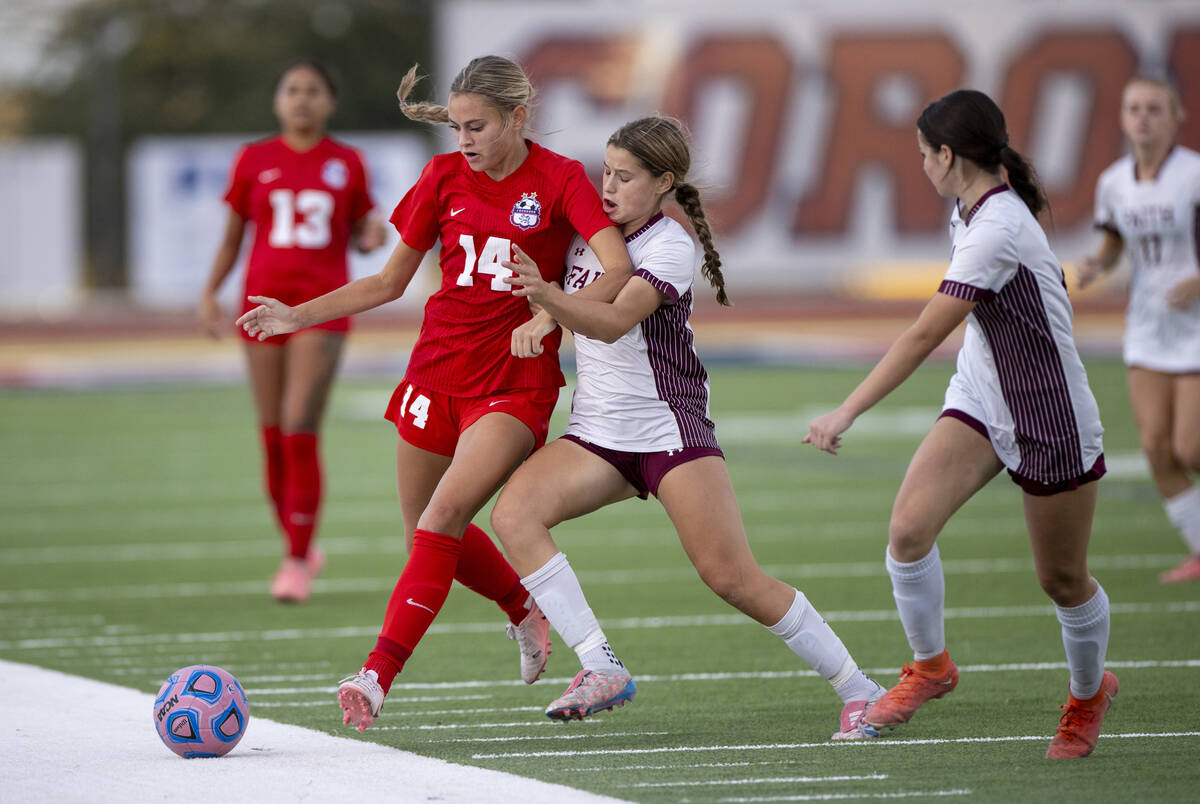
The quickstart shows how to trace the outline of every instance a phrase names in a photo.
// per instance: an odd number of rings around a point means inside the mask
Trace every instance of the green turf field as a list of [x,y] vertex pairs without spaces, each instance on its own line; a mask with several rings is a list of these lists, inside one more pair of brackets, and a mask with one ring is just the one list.
[[[766,630],[726,606],[698,582],[657,503],[630,501],[561,528],[555,536],[571,560],[614,647],[636,675],[637,702],[579,723],[551,724],[540,712],[578,670],[572,651],[557,643],[544,679],[530,688],[518,683],[518,656],[495,606],[458,587],[394,688],[378,724],[360,738],[450,760],[514,772],[635,801],[781,801],[933,796],[1012,801],[1192,800],[1200,778],[1200,585],[1165,587],[1156,578],[1184,552],[1140,462],[1119,364],[1094,360],[1088,367],[1103,412],[1111,476],[1102,481],[1091,565],[1114,603],[1109,661],[1122,687],[1092,758],[1055,764],[1042,758],[1067,690],[1058,624],[1033,575],[1017,487],[1001,476],[951,521],[940,542],[946,570],[947,641],[962,672],[958,690],[882,741],[828,744],[841,705],[831,690]],[[242,679],[255,715],[347,735],[332,692],[338,679],[355,671],[372,645],[405,554],[394,489],[394,430],[379,418],[391,385],[344,381],[335,392],[325,434],[326,506],[321,539],[330,561],[307,606],[281,607],[266,594],[281,548],[260,489],[257,444],[248,393],[242,386],[0,393],[0,658],[33,663],[153,692],[171,669],[194,663],[220,664]],[[713,372],[713,409],[757,557],[773,574],[800,587],[833,625],[862,666],[888,685],[909,655],[883,567],[888,512],[908,459],[939,406],[950,366],[928,366],[851,430],[837,459],[800,445],[809,418],[840,400],[865,369],[718,369]]]

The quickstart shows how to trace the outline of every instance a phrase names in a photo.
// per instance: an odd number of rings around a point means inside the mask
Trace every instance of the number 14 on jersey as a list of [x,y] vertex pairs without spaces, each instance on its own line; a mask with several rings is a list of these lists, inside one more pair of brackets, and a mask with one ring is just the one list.
[[511,241],[505,238],[488,237],[481,251],[477,254],[473,235],[461,234],[458,242],[465,252],[463,269],[456,282],[458,286],[471,287],[474,283],[473,273],[486,274],[492,277],[490,285],[493,291],[509,293],[513,288],[502,280],[515,274],[503,265],[503,261],[511,261]]

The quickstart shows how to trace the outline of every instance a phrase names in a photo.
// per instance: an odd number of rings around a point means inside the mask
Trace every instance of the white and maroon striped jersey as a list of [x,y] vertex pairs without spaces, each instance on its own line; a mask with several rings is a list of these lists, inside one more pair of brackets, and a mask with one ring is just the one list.
[[[968,326],[958,358],[955,382],[964,382],[983,409],[988,435],[999,457],[1010,470],[1037,482],[1051,484],[1080,477],[1090,470],[1102,452],[1102,428],[1097,407],[1073,338],[1073,313],[1067,294],[1063,271],[1036,219],[1014,191],[1003,185],[986,193],[964,217],[955,206],[950,225],[953,247],[950,267],[938,291],[955,297],[978,302],[967,318]],[[947,406],[954,406],[948,392]]]
[[1170,152],[1154,180],[1137,181],[1133,157],[1125,156],[1103,172],[1098,180],[1095,201],[1095,225],[1121,236],[1132,271],[1124,346],[1125,364],[1173,373],[1200,371],[1200,302],[1180,311],[1167,304],[1167,293],[1184,279],[1196,278],[1200,269],[1200,154],[1178,145]]
[[[661,305],[649,316],[612,344],[576,334],[575,339],[578,376],[567,433],[599,446],[630,452],[646,453],[693,447],[718,447],[708,409],[709,391],[708,376],[695,351],[692,331],[688,323],[693,298],[692,287],[696,264],[696,246],[681,224],[659,213],[625,240],[637,276],[651,284],[666,298]],[[567,255],[565,291],[571,294],[595,280],[604,270],[581,237],[576,237]]]

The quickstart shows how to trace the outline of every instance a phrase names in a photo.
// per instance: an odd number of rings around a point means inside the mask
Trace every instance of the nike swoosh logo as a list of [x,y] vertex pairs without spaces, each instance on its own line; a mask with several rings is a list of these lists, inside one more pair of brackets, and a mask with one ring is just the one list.
[[281,170],[277,168],[273,169],[269,169],[261,172],[258,177],[260,182],[265,183],[270,183],[281,176]]
[[436,612],[432,609],[426,606],[415,601],[411,597],[406,600],[407,604],[423,609],[431,613],[436,615]]
[[501,399],[503,400],[497,400],[489,403],[489,407],[496,405],[501,403],[511,401],[506,399]]
[[465,210],[467,208],[463,208],[455,209],[451,209],[449,214],[453,217]]

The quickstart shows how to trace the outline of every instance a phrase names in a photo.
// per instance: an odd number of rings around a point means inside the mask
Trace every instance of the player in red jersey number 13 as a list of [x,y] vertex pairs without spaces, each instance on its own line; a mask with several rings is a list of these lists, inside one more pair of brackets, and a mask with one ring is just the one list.
[[[282,127],[281,134],[246,145],[237,155],[225,199],[230,207],[225,232],[200,300],[199,315],[204,328],[215,337],[227,324],[216,301],[217,291],[236,263],[248,221],[253,224],[253,243],[246,269],[245,295],[264,294],[294,303],[336,288],[348,281],[347,248],[352,244],[364,254],[385,244],[385,226],[370,212],[374,205],[369,193],[366,169],[359,152],[327,136],[324,126],[335,109],[336,86],[327,68],[311,61],[296,61],[283,71],[274,94],[274,109]],[[264,456],[265,485],[287,544],[283,562],[271,585],[272,596],[283,602],[301,603],[308,598],[311,582],[320,570],[324,559],[313,538],[320,513],[322,479],[318,440],[320,424],[350,323],[344,316],[291,335],[282,334],[260,341],[243,334]]]

